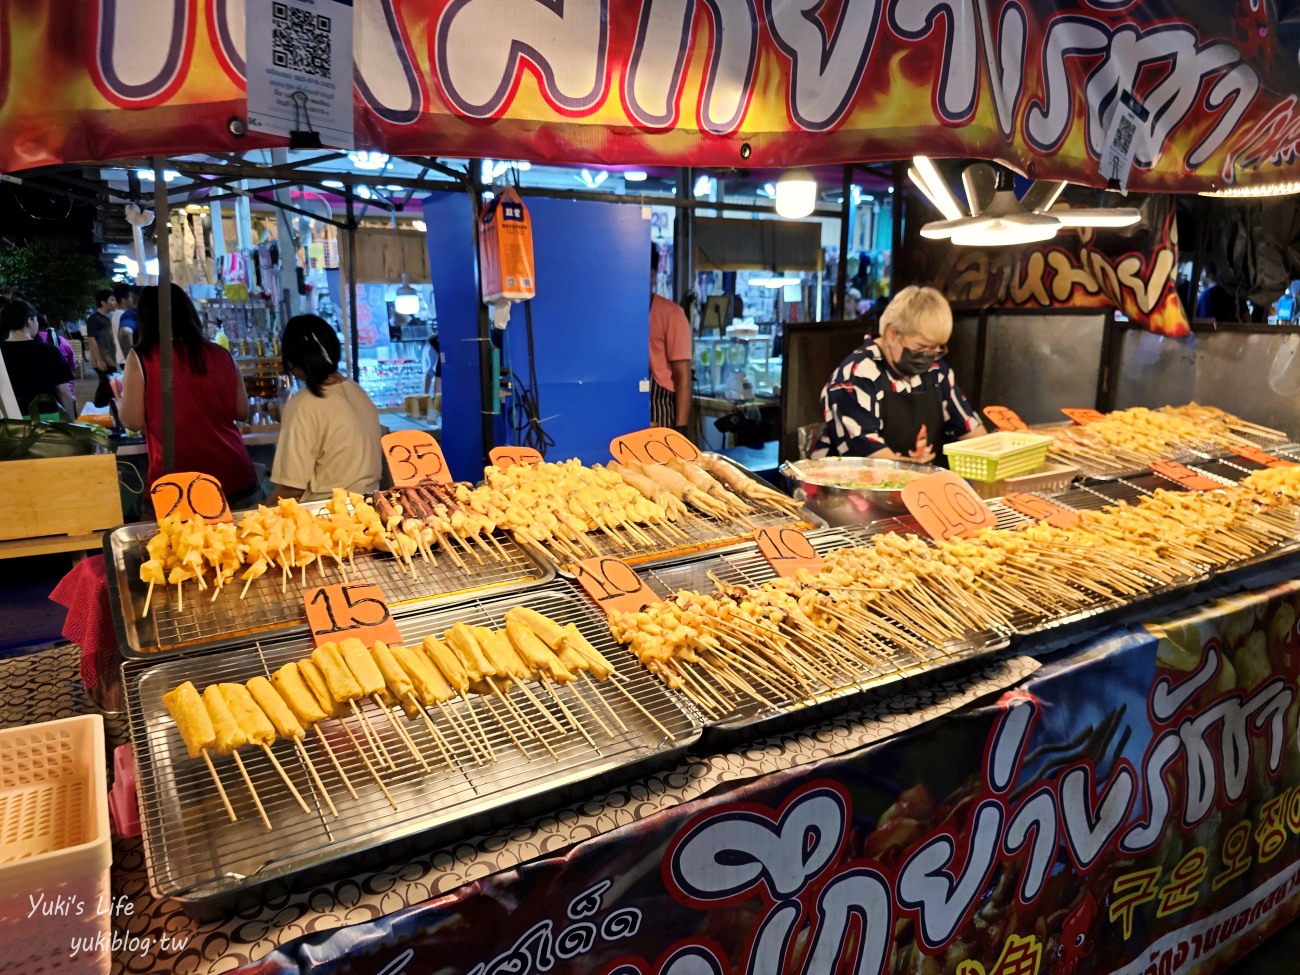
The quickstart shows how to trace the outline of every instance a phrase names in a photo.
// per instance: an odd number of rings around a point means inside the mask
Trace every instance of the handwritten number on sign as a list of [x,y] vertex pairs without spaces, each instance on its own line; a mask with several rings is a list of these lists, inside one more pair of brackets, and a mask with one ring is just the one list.
[[209,475],[195,472],[184,472],[165,476],[155,481],[150,490],[150,497],[158,520],[168,517],[178,517],[183,520],[200,517],[209,522],[233,521],[233,517],[221,486],[217,480]]
[[1195,471],[1181,463],[1173,461],[1159,461],[1151,465],[1152,471],[1177,483],[1188,490],[1215,490],[1225,486]]
[[1030,429],[1019,415],[1009,408],[1001,406],[987,406],[983,408],[983,413],[998,430],[1006,432],[1025,431]]
[[452,479],[439,444],[428,432],[415,430],[404,430],[386,434],[382,439],[382,446],[394,484],[397,487],[413,486],[426,478],[440,483],[451,483]]
[[606,613],[639,611],[647,604],[661,601],[629,565],[614,557],[595,557],[575,562],[574,569],[576,579]]
[[611,454],[618,462],[666,463],[674,459],[693,461],[700,457],[700,451],[686,438],[672,429],[660,427],[652,427],[647,429],[615,438],[610,445]]
[[1023,493],[1011,493],[1004,496],[1002,500],[1008,507],[1030,518],[1045,522],[1054,527],[1062,529],[1070,529],[1078,526],[1081,520],[1078,512],[1036,495]]
[[1065,408],[1060,411],[1078,425],[1086,425],[1106,419],[1104,414],[1094,409],[1082,408],[1078,409],[1072,408]]
[[310,590],[304,597],[309,625],[316,644],[328,641],[335,633],[355,636],[368,646],[377,641],[396,643],[401,642],[401,635],[394,621],[379,586],[372,584],[336,584]]
[[996,526],[996,516],[963,479],[950,471],[940,471],[911,482],[903,488],[901,495],[905,506],[932,538],[944,540],[971,536],[982,529]]
[[824,561],[801,531],[788,526],[779,528],[767,527],[757,529],[753,532],[760,552],[779,576],[787,578],[795,576],[801,568],[815,573],[823,567]]
[[1276,468],[1296,466],[1294,462],[1270,454],[1256,447],[1242,445],[1233,447],[1232,451],[1235,455],[1268,468]]
[[531,447],[517,446],[500,446],[492,448],[489,452],[489,459],[492,465],[500,469],[505,470],[516,465],[528,465],[541,463],[544,459],[540,452]]

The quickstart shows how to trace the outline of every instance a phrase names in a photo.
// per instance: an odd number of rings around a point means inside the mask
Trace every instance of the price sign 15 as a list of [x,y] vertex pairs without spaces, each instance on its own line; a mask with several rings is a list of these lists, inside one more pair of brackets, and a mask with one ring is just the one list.
[[611,557],[593,557],[576,562],[573,567],[577,580],[606,613],[638,611],[651,603],[663,601],[652,591],[630,566],[619,559]]
[[961,477],[950,471],[939,471],[908,483],[900,493],[906,508],[932,538],[941,540],[968,537],[982,529],[996,526],[996,515]]
[[309,590],[303,597],[309,626],[316,646],[354,636],[367,646],[371,646],[379,640],[387,644],[402,644],[402,636],[392,617],[380,587],[374,584],[334,584]]
[[156,480],[150,488],[150,495],[157,521],[170,516],[186,520],[199,516],[208,522],[233,522],[233,516],[219,481],[210,475],[194,472],[187,472],[167,475]]
[[797,529],[788,527],[764,527],[755,530],[753,534],[760,552],[780,577],[793,578],[801,568],[815,573],[824,566],[824,560],[815,550],[803,533]]
[[416,430],[403,430],[384,435],[381,444],[395,487],[412,486],[426,479],[439,483],[454,483],[439,444],[429,432]]
[[1002,498],[1003,503],[1012,509],[1035,520],[1043,521],[1054,527],[1062,529],[1070,529],[1078,526],[1081,519],[1078,512],[1037,495],[1022,493],[1009,493]]
[[983,413],[998,430],[1007,432],[1024,431],[1029,429],[1028,425],[1013,410],[1002,406],[987,406],[983,408]]
[[492,465],[503,470],[516,465],[525,465],[541,463],[544,459],[540,452],[531,447],[515,446],[501,446],[492,448],[489,452],[489,459]]
[[700,457],[700,451],[686,438],[672,429],[660,427],[652,427],[647,429],[618,437],[611,441],[610,450],[614,459],[620,462],[634,461],[641,463],[666,463],[675,458],[685,461],[694,461]]
[[1105,419],[1105,414],[1094,409],[1082,408],[1064,408],[1060,411],[1069,418],[1077,425],[1086,425],[1100,421]]
[[1267,468],[1276,468],[1297,466],[1294,462],[1272,455],[1257,447],[1241,445],[1233,447],[1232,452],[1237,456],[1251,461]]
[[1181,463],[1173,461],[1159,461],[1151,465],[1151,470],[1155,473],[1174,481],[1188,490],[1215,490],[1225,486],[1195,471]]

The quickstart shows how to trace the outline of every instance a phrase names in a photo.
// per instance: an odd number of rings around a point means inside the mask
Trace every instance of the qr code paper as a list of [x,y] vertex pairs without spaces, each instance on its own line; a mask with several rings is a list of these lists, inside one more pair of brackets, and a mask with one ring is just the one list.
[[1120,118],[1117,128],[1115,140],[1115,145],[1120,152],[1127,153],[1130,148],[1133,137],[1136,131],[1136,126],[1130,117],[1125,116]]
[[275,66],[314,76],[329,77],[331,73],[331,18],[277,2],[272,4],[272,57]]

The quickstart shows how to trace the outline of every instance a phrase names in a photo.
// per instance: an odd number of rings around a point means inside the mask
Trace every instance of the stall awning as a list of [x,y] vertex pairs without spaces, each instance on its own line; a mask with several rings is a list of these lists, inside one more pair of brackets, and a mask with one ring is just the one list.
[[[1270,182],[1295,177],[1300,79],[1295,32],[1276,22],[1275,4],[1160,0],[1135,3],[905,0],[564,0],[357,0],[352,8],[356,146],[397,154],[519,158],[556,162],[661,164],[755,168],[907,158],[917,153],[1002,159],[1028,175],[1103,185],[1099,162],[1108,137],[1135,143],[1135,190],[1194,190],[1227,183]],[[40,0],[9,0],[0,16],[0,167],[8,171],[64,162],[248,149],[285,142],[232,134],[230,122],[245,114],[245,3],[238,0],[85,0],[71,17],[68,5]],[[1126,91],[1135,96],[1145,116],[1134,128],[1118,124],[1115,107]]]

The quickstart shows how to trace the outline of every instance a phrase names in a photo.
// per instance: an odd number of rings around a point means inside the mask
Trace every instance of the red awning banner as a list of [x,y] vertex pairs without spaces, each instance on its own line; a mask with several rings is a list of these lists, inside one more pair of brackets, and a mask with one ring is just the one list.
[[[1296,177],[1300,79],[1296,33],[1278,24],[1273,0],[1207,3],[1202,0],[971,0],[572,0],[355,0],[353,32],[355,133],[358,147],[406,155],[472,156],[602,164],[774,167],[905,158],[917,154],[1001,159],[1028,175],[1103,185],[1099,164],[1114,108],[1127,91],[1147,110],[1136,137],[1133,189],[1183,191]],[[255,148],[284,142],[230,133],[230,122],[245,115],[244,0],[87,0],[77,4],[6,0],[0,10],[0,164],[6,172],[53,163]]]

